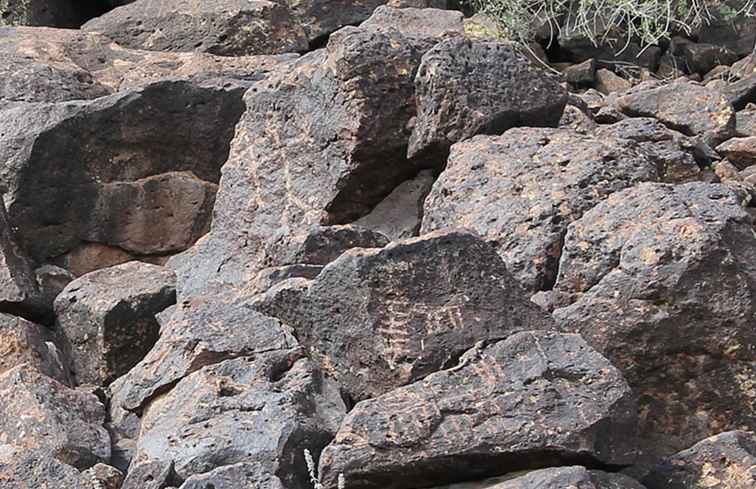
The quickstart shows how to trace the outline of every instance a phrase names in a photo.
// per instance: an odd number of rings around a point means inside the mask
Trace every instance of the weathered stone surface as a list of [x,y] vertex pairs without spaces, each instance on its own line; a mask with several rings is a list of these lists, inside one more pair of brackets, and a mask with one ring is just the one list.
[[[243,109],[242,85],[226,81],[194,81],[173,79],[153,83],[140,88],[92,101],[51,104],[26,104],[3,111],[0,120],[0,180],[7,190],[5,198],[11,223],[18,228],[19,245],[35,260],[42,261],[65,254],[86,240],[113,246],[124,246],[136,254],[176,251],[189,247],[207,225],[213,187],[205,182],[218,182],[221,164],[226,157],[236,121]],[[201,182],[185,173],[170,172],[192,172]]]
[[745,137],[756,136],[756,105],[749,105],[749,106],[742,110],[736,113],[736,137]]
[[589,470],[581,466],[571,466],[569,467],[558,467],[535,470],[527,472],[501,476],[474,482],[465,482],[443,486],[439,486],[433,489],[566,489],[570,488],[587,489],[645,489],[643,485],[631,478],[622,474],[610,473],[594,470]]
[[96,489],[90,481],[85,480],[77,469],[58,460],[42,450],[24,448],[10,444],[0,443],[0,487],[10,489]]
[[65,338],[75,380],[80,384],[106,385],[127,372],[147,354],[158,339],[160,328],[154,315],[175,303],[175,275],[167,268],[139,262],[130,262],[87,274],[71,282],[55,300],[57,326]]
[[447,37],[461,37],[464,33],[464,25],[463,14],[459,11],[430,8],[393,8],[389,6],[381,6],[360,26],[364,28],[368,28],[383,32],[398,31],[403,35],[410,38],[417,42],[424,44],[424,50],[430,49],[441,39]]
[[589,59],[581,63],[572,65],[564,70],[564,76],[569,83],[579,86],[586,85],[590,85],[594,83],[596,72],[596,64],[595,59]]
[[281,479],[265,470],[261,470],[260,463],[237,463],[239,464],[226,465],[213,470],[204,474],[196,475],[189,477],[180,487],[180,489],[206,489],[210,487],[217,489],[237,489],[240,487],[253,487],[256,489],[284,489],[285,487]]
[[595,75],[596,83],[596,89],[600,92],[607,95],[613,93],[623,92],[631,88],[632,84],[627,80],[621,77],[610,70],[602,68],[597,70]]
[[756,136],[740,138],[733,138],[717,146],[716,150],[722,155],[739,168],[743,169],[752,165],[756,164]]
[[124,478],[122,473],[117,469],[109,465],[99,463],[81,473],[81,475],[83,480],[92,484],[95,489],[120,489]]
[[729,65],[738,60],[739,56],[735,53],[725,47],[712,44],[691,42],[683,45],[680,50],[685,59],[687,68],[693,73],[697,73],[701,75],[705,75],[717,65]]
[[571,225],[566,236],[555,291],[574,297],[571,305],[556,310],[553,315],[565,330],[578,332],[623,371],[640,400],[641,428],[647,455],[669,454],[721,430],[752,427],[756,421],[756,393],[753,388],[756,336],[753,326],[756,316],[756,239],[749,214],[740,206],[744,196],[723,185],[692,183],[676,186],[646,183],[610,196]]
[[176,474],[181,481],[195,474],[202,474],[223,466],[248,462],[256,464],[255,470],[261,476],[278,476],[287,487],[304,486],[303,473],[299,467],[302,450],[306,448],[318,451],[330,440],[337,429],[345,410],[337,390],[330,386],[298,350],[280,350],[225,361],[202,369],[182,379],[171,391],[152,402],[145,410],[134,464],[146,460],[173,461]]
[[[712,9],[713,18],[701,26],[698,37],[701,42],[722,46],[734,52],[739,58],[752,52],[756,38],[756,18],[742,10],[747,4],[742,0],[729,0],[725,2],[727,9]],[[736,12],[739,15],[731,15]]]
[[105,420],[105,409],[95,395],[72,389],[40,373],[29,364],[22,364],[0,375],[0,420],[0,439],[4,442],[25,448],[42,450],[63,462],[81,469],[85,469],[99,462],[107,462],[110,456],[110,439],[102,425]]
[[123,46],[131,48],[175,52],[197,51],[226,56],[261,54],[276,54],[288,52],[303,51],[307,49],[307,39],[302,28],[292,16],[286,5],[264,0],[216,0],[212,2],[195,2],[188,0],[142,0],[115,9],[82,25],[83,30],[101,33]]
[[136,464],[130,467],[121,489],[162,489],[166,488],[174,481],[175,477],[173,470],[173,463],[169,461],[168,462],[157,460],[155,461],[148,461]]
[[327,266],[312,282],[299,300],[290,300],[286,294],[258,306],[265,312],[274,315],[293,327],[299,340],[326,372],[338,380],[343,392],[352,400],[361,400],[383,394],[394,388],[417,380],[454,362],[457,357],[480,340],[505,337],[517,331],[552,328],[552,321],[531,302],[509,274],[493,248],[473,234],[461,231],[443,231],[412,239],[395,242],[383,249],[352,249]]
[[440,176],[426,200],[421,233],[446,227],[470,227],[494,244],[513,275],[530,291],[547,290],[554,283],[563,237],[569,224],[610,194],[642,181],[675,180],[681,175],[689,177],[699,171],[694,161],[674,139],[682,137],[646,119],[601,128],[591,135],[582,135],[568,129],[515,128],[498,137],[476,137],[453,147],[446,169]]
[[749,489],[756,485],[756,433],[743,431],[731,431],[710,437],[670,457],[654,468],[644,481],[649,489],[684,489],[702,487],[717,489]]
[[416,236],[419,231],[422,220],[423,202],[430,191],[435,180],[431,170],[423,170],[415,177],[400,184],[382,201],[373,208],[370,213],[354,222],[358,226],[362,226],[380,233],[392,240],[402,239]]
[[527,331],[484,347],[454,368],[430,375],[423,380],[357,404],[347,416],[334,440],[320,456],[320,470],[325,487],[335,487],[338,474],[342,472],[352,488],[392,487],[396,489],[436,485],[462,479],[482,478],[523,469],[578,461],[623,464],[633,462],[635,409],[630,390],[620,372],[576,335]]
[[725,95],[718,91],[712,90],[692,82],[676,81],[669,84],[646,90],[638,90],[617,99],[617,107],[624,113],[632,117],[654,117],[669,127],[690,136],[699,136],[712,147],[733,136],[735,131],[735,117],[733,108]]
[[304,30],[307,38],[311,42],[317,43],[327,35],[345,26],[356,25],[369,18],[376,8],[386,3],[388,0],[302,0],[304,1],[287,2],[294,17]]
[[415,90],[417,102],[417,116],[409,143],[408,156],[438,164],[437,160],[444,161],[450,145],[478,134],[499,134],[512,127],[521,126],[557,126],[566,102],[566,90],[553,78],[518,54],[512,45],[494,41],[454,37],[440,42],[423,56],[415,81]]
[[25,364],[43,374],[67,385],[73,385],[66,364],[53,333],[41,326],[18,317],[0,313],[0,375],[20,365]]
[[57,26],[62,27],[78,27],[82,19],[83,10],[87,10],[88,5],[80,5],[74,0],[4,0],[0,5],[0,26],[7,25]]
[[729,84],[721,90],[723,94],[736,110],[739,110],[751,103],[756,103],[756,72],[739,80]]

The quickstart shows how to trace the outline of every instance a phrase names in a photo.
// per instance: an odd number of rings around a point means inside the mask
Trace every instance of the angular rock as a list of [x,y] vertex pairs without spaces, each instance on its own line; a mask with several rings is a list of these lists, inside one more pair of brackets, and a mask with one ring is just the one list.
[[389,6],[380,6],[373,13],[360,27],[372,29],[382,32],[398,31],[403,35],[425,45],[423,50],[428,50],[443,38],[448,37],[461,37],[464,33],[464,21],[462,12],[451,10],[442,10],[434,8],[393,8]]
[[756,103],[756,72],[750,75],[728,85],[721,90],[723,94],[736,110],[742,109],[750,103]]
[[308,45],[305,33],[285,5],[266,0],[216,0],[212,2],[193,2],[189,0],[141,0],[113,10],[84,24],[82,29],[103,34],[119,44],[128,48],[176,52],[197,51],[226,56],[233,56],[257,54],[276,54],[288,52],[305,51]]
[[691,73],[706,74],[713,68],[718,65],[730,65],[738,60],[739,56],[725,47],[711,44],[690,42],[692,43],[685,43],[681,48],[681,54],[684,56],[687,66]]
[[0,375],[0,420],[0,438],[3,442],[30,449],[39,449],[61,461],[80,469],[85,469],[99,462],[107,462],[110,456],[110,439],[102,426],[105,420],[105,409],[95,395],[72,389],[38,372],[31,365],[23,364]]
[[511,45],[493,41],[454,37],[440,42],[423,56],[415,81],[415,90],[417,102],[417,116],[409,142],[408,157],[428,160],[436,166],[446,158],[450,145],[478,134],[499,134],[514,126],[557,126],[566,102],[566,90],[553,78],[518,54]]
[[100,463],[88,469],[81,474],[84,480],[91,483],[97,489],[120,489],[124,478],[123,474],[117,469],[108,465]]
[[[8,191],[5,197],[11,223],[18,228],[19,245],[35,260],[43,261],[57,257],[74,249],[86,240],[112,246],[125,246],[136,254],[176,251],[188,248],[207,225],[213,187],[205,182],[218,182],[221,164],[226,158],[235,123],[244,108],[241,98],[244,86],[228,81],[196,81],[173,79],[153,83],[134,90],[86,102],[70,102],[55,104],[26,104],[3,111],[0,120],[0,159],[3,163],[0,181]],[[201,182],[190,176],[171,172],[192,172]]]
[[175,479],[172,462],[156,461],[146,461],[130,467],[121,489],[163,489],[169,486]]
[[617,98],[617,106],[620,111],[631,117],[654,117],[667,126],[689,136],[700,136],[704,142],[712,147],[733,136],[735,131],[735,117],[733,108],[725,95],[720,92],[686,81],[676,81],[657,88],[637,91]]
[[466,482],[437,487],[433,489],[565,489],[569,488],[590,489],[645,489],[643,485],[631,478],[621,474],[604,472],[595,470],[589,470],[581,466],[572,466],[570,467],[559,467],[542,469],[530,471],[524,474],[506,475],[474,482]]
[[590,59],[581,63],[569,66],[564,72],[565,77],[568,82],[574,85],[582,86],[583,85],[590,85],[594,83],[596,72],[596,64],[595,59]]
[[240,487],[253,487],[257,489],[284,489],[285,487],[280,478],[261,469],[259,463],[239,463],[221,467],[204,474],[196,475],[189,477],[180,487],[180,489],[206,489],[210,487],[217,489],[236,489]]
[[336,378],[347,398],[357,401],[383,394],[394,388],[414,381],[455,362],[457,357],[480,340],[505,337],[517,331],[552,328],[552,321],[529,301],[492,248],[474,235],[464,231],[444,231],[394,243],[382,249],[352,249],[324,268],[298,300],[292,300],[285,294],[258,306],[265,312],[274,315],[293,328],[299,340],[326,372]]
[[644,481],[649,489],[683,489],[697,487],[704,487],[718,489],[751,489],[756,483],[756,433],[744,431],[730,431],[710,437],[664,460],[664,462],[654,467]]
[[742,110],[736,113],[736,137],[745,137],[756,136],[756,105],[750,105]]
[[84,242],[71,250],[55,258],[53,261],[71,273],[75,277],[79,277],[91,272],[101,269],[122,264],[138,258],[119,248],[98,243],[90,243]]
[[742,426],[752,426],[756,417],[756,392],[752,387],[755,369],[756,334],[752,326],[756,320],[756,241],[750,216],[742,207],[744,195],[721,184],[692,183],[675,186],[646,183],[614,194],[572,223],[565,239],[555,291],[572,298],[570,305],[554,310],[554,317],[564,330],[577,332],[621,369],[640,400],[640,427],[647,456],[668,455],[712,434]]
[[0,442],[0,483],[4,489],[96,489],[90,481],[85,480],[77,469],[58,460],[42,450],[24,448]]
[[380,397],[359,403],[349,412],[334,440],[320,457],[320,472],[325,487],[335,487],[338,474],[342,473],[352,488],[390,487],[397,489],[431,486],[461,480],[488,477],[504,473],[547,465],[581,463],[627,464],[634,460],[634,426],[636,414],[631,392],[621,373],[577,335],[527,331],[471,352],[457,367],[432,374],[423,380],[394,390]]
[[498,137],[476,137],[453,147],[446,169],[436,182],[425,203],[422,233],[447,227],[470,227],[496,247],[511,273],[531,292],[549,289],[555,280],[563,237],[569,224],[610,194],[643,181],[655,181],[665,178],[651,153],[635,141],[636,137],[617,137],[618,129],[609,126],[592,135],[582,135],[568,129],[515,128]]
[[5,0],[0,5],[0,26],[7,25],[57,26],[62,27],[77,27],[81,24],[82,16],[79,10],[86,9],[86,5],[77,5],[76,0]]
[[596,70],[595,79],[596,89],[600,92],[606,95],[613,93],[624,92],[632,87],[632,83],[616,74],[610,70],[603,68]]
[[0,313],[0,375],[22,364],[26,364],[31,368],[66,385],[73,385],[65,360],[57,344],[57,339],[52,332],[41,326],[18,317]]
[[362,226],[380,233],[386,236],[391,240],[405,239],[417,235],[422,221],[422,214],[423,202],[430,191],[434,182],[433,172],[429,170],[423,170],[414,178],[406,181],[397,186],[387,197],[372,209],[370,213],[354,222],[358,226]]
[[304,30],[307,39],[313,44],[320,42],[329,34],[345,26],[356,25],[369,18],[376,8],[386,3],[388,0],[304,0],[293,2],[287,2],[294,18]]
[[299,350],[280,350],[226,361],[202,369],[184,378],[168,393],[153,401],[145,410],[134,464],[146,460],[168,462],[173,461],[175,474],[181,480],[225,466],[243,463],[255,464],[254,470],[262,477],[279,477],[287,487],[304,486],[304,474],[298,467],[303,448],[310,448],[319,451],[332,437],[337,429],[345,410],[337,390],[328,385]]
[[106,385],[127,372],[147,354],[158,339],[160,328],[155,315],[176,302],[175,275],[167,268],[139,262],[131,262],[87,274],[71,282],[56,299],[55,306],[57,325],[66,341],[74,377],[79,384]]
[[717,151],[740,169],[743,169],[752,165],[756,164],[756,136],[741,138],[732,138],[716,147]]

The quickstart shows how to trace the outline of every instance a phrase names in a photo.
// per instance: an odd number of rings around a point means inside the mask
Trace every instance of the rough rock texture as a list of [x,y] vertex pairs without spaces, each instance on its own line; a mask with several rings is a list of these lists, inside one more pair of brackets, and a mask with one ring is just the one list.
[[180,487],[180,489],[206,489],[211,486],[217,489],[236,489],[243,487],[251,486],[257,489],[284,489],[285,487],[281,479],[265,470],[260,470],[260,463],[239,463],[221,467],[204,474],[196,475],[189,477]]
[[0,487],[11,489],[96,489],[91,481],[85,479],[77,469],[60,461],[41,450],[29,449],[0,442]]
[[732,138],[716,147],[717,151],[740,169],[744,169],[755,164],[756,164],[756,136],[741,138]]
[[430,191],[435,180],[431,170],[423,170],[415,177],[400,184],[383,200],[372,209],[370,213],[354,222],[355,225],[366,227],[382,234],[393,240],[408,238],[417,235],[421,225],[424,200]]
[[479,134],[499,134],[514,126],[557,126],[566,102],[566,92],[555,79],[517,53],[512,45],[491,41],[454,37],[439,43],[423,56],[415,81],[415,90],[417,102],[417,116],[408,149],[408,156],[443,160],[452,144]]
[[465,482],[443,486],[438,486],[433,489],[565,489],[569,488],[584,489],[645,489],[643,485],[631,478],[622,474],[610,473],[594,470],[589,470],[581,466],[571,466],[542,469],[527,472],[501,476],[474,482]]
[[144,414],[135,460],[137,464],[145,460],[173,461],[175,474],[182,481],[195,474],[202,474],[222,466],[243,463],[254,463],[257,478],[276,476],[292,487],[307,480],[300,459],[300,446],[307,446],[314,450],[322,448],[334,434],[344,414],[344,407],[336,391],[326,384],[300,352],[282,350],[229,360],[202,369],[184,378],[170,392],[151,403]]
[[307,50],[307,39],[303,31],[284,4],[265,0],[215,0],[211,2],[196,2],[189,0],[142,0],[120,7],[83,25],[84,30],[101,33],[123,46],[131,48],[175,52],[198,51],[219,55],[232,56],[258,54],[274,54]]
[[137,89],[87,102],[23,105],[3,111],[0,118],[0,180],[7,190],[5,198],[11,223],[18,228],[19,245],[35,260],[46,260],[62,255],[86,241],[124,247],[137,254],[178,252],[191,245],[207,228],[214,187],[209,182],[218,182],[220,166],[226,158],[235,123],[243,109],[241,85],[222,81],[195,82],[175,79],[156,82]]
[[[674,140],[681,137],[647,120],[603,128],[591,135],[582,135],[569,129],[514,128],[497,137],[476,137],[453,147],[446,169],[440,176],[426,200],[422,232],[453,226],[472,228],[495,245],[511,273],[529,290],[534,291],[551,288],[555,280],[562,241],[568,225],[610,194],[643,181],[654,181],[669,178],[673,180],[681,174],[689,178],[698,171],[695,162]],[[650,140],[659,142],[660,146],[638,144]],[[666,169],[663,161],[672,161]]]
[[74,0],[3,0],[0,4],[0,26],[9,25],[51,26],[66,27],[76,27],[80,24],[81,16],[80,9],[86,10],[87,5],[77,5],[81,3]]
[[161,461],[147,461],[130,467],[127,476],[122,485],[121,489],[163,489],[169,487],[175,480],[175,475],[173,471],[173,463]]
[[139,262],[131,262],[90,273],[70,283],[56,299],[55,306],[57,325],[66,341],[74,377],[79,384],[106,385],[127,372],[147,354],[158,339],[160,327],[154,315],[175,303],[175,275],[167,268]]
[[654,117],[670,128],[691,136],[700,136],[705,143],[713,146],[733,136],[735,131],[735,117],[733,108],[725,95],[718,91],[712,90],[692,82],[676,81],[669,84],[646,90],[637,90],[630,94],[624,95],[617,99],[617,106],[621,112],[633,117]]
[[756,136],[756,105],[749,105],[748,107],[736,113],[736,127],[737,137],[745,137]]
[[383,394],[394,388],[414,381],[454,363],[461,354],[480,340],[505,337],[517,331],[553,328],[551,320],[532,303],[509,274],[494,249],[473,234],[459,231],[445,231],[394,243],[382,249],[352,249],[324,268],[296,301],[275,289],[258,307],[293,327],[298,339],[327,373],[336,378],[348,399],[359,400]]
[[431,48],[442,39],[448,37],[460,37],[464,32],[464,21],[462,13],[458,11],[429,8],[393,8],[389,6],[380,6],[373,13],[360,27],[364,28],[373,29],[384,32],[397,31],[423,45],[423,51]]
[[717,489],[750,489],[756,485],[756,433],[742,431],[731,431],[710,437],[670,457],[654,468],[644,481],[649,489],[682,489],[702,487]]
[[547,332],[523,332],[483,348],[455,368],[433,374],[418,382],[356,405],[345,419],[335,439],[320,456],[320,472],[326,487],[334,487],[338,474],[342,472],[353,488],[385,487],[394,489],[429,486],[449,481],[479,478],[560,462],[597,461],[608,464],[626,464],[634,460],[632,426],[635,421],[635,411],[630,390],[620,372],[576,335],[563,335]]
[[614,194],[572,224],[566,236],[555,291],[574,298],[571,305],[556,310],[553,315],[565,330],[578,332],[623,371],[640,400],[642,434],[648,454],[669,454],[721,430],[755,426],[756,418],[756,392],[753,388],[756,308],[756,239],[749,214],[740,206],[744,196],[723,185],[694,183],[682,185],[645,184]]
[[53,333],[41,326],[18,317],[0,313],[0,375],[20,365],[25,364],[43,374],[67,385],[73,385],[68,372],[68,367],[60,349],[57,344],[57,339]]
[[39,449],[63,462],[80,469],[85,469],[99,462],[107,462],[110,457],[110,439],[102,425],[105,420],[105,409],[94,394],[72,389],[38,372],[31,365],[23,364],[0,375],[0,420],[0,441],[29,449]]

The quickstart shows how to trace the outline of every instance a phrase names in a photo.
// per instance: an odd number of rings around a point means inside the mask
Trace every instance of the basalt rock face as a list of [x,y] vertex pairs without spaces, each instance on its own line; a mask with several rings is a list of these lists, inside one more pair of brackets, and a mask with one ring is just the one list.
[[497,477],[475,482],[462,483],[439,487],[436,489],[561,489],[568,488],[591,489],[645,489],[643,485],[630,477],[615,473],[609,473],[596,470],[589,470],[581,466],[570,466],[535,470],[519,475]]
[[619,465],[634,461],[634,444],[631,436],[635,412],[630,390],[619,371],[577,336],[545,332],[523,332],[475,351],[460,367],[435,373],[420,381],[359,404],[348,414],[334,440],[324,451],[320,463],[321,474],[327,487],[333,487],[340,472],[356,488],[384,487],[397,488],[430,486],[444,480],[467,480],[535,467],[546,462],[568,464],[581,459]]
[[395,242],[383,249],[352,249],[329,264],[294,301],[285,290],[274,289],[259,306],[262,311],[275,316],[291,326],[298,338],[325,371],[338,380],[345,394],[352,400],[360,400],[383,394],[394,388],[414,381],[455,362],[458,357],[478,341],[505,337],[518,331],[554,328],[551,319],[531,303],[490,246],[471,233],[452,231],[434,233],[422,237]]
[[44,327],[15,316],[0,313],[0,376],[20,365],[25,364],[47,376],[69,386],[73,386],[73,381],[70,376],[68,362],[61,349],[59,337]]
[[569,226],[565,241],[555,291],[572,298],[570,305],[556,310],[553,316],[565,330],[578,332],[623,371],[640,401],[641,428],[648,452],[668,454],[724,430],[753,426],[756,416],[753,385],[756,338],[752,327],[756,318],[756,272],[754,268],[756,241],[750,216],[741,206],[743,194],[718,184],[691,183],[682,185],[645,184],[614,194]]

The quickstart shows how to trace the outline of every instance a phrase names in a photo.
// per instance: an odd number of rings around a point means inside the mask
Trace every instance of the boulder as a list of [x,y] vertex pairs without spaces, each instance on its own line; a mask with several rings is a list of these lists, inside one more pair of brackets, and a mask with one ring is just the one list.
[[730,431],[710,437],[666,459],[652,469],[650,474],[643,480],[648,489],[684,489],[698,487],[705,487],[715,489],[751,489],[756,483],[756,433],[744,431]]
[[746,137],[756,136],[756,105],[750,105],[737,113],[736,114],[736,136],[741,138]]
[[360,27],[385,32],[397,31],[416,42],[423,45],[423,51],[430,49],[443,38],[452,37],[461,37],[464,33],[464,21],[462,12],[451,10],[444,10],[433,8],[394,8],[390,6],[379,6],[366,21],[362,23]]
[[85,479],[77,469],[58,460],[42,450],[25,448],[0,442],[0,483],[3,488],[12,489],[97,489],[91,481]]
[[150,461],[173,462],[176,477],[181,481],[197,474],[205,474],[220,467],[244,463],[261,478],[279,477],[286,487],[304,487],[305,475],[300,467],[302,450],[308,448],[319,451],[330,440],[337,429],[345,410],[337,390],[330,386],[303,356],[300,350],[279,350],[224,361],[204,368],[184,378],[166,394],[150,403],[144,413],[134,464]]
[[571,224],[564,241],[555,291],[570,299],[570,304],[554,310],[554,317],[564,330],[579,333],[624,372],[640,401],[640,427],[647,456],[668,455],[716,432],[754,424],[756,392],[749,386],[755,369],[756,335],[752,326],[756,320],[756,241],[750,216],[741,205],[746,196],[721,184],[691,183],[676,186],[647,183],[614,194]]
[[84,471],[81,475],[83,480],[92,483],[94,489],[120,489],[124,478],[122,473],[117,469],[109,465],[99,463],[94,466]]
[[423,170],[415,177],[400,184],[383,200],[379,203],[366,215],[353,223],[358,226],[362,226],[380,233],[386,236],[391,240],[405,239],[417,235],[421,226],[423,202],[430,191],[435,180],[431,170]]
[[634,433],[635,414],[631,391],[620,372],[577,335],[527,331],[470,351],[457,367],[432,374],[420,381],[358,404],[348,414],[334,440],[320,457],[320,473],[325,487],[336,487],[337,476],[341,473],[354,489],[385,487],[397,489],[438,485],[455,481],[489,477],[519,470],[580,462],[624,465],[635,460]]
[[697,136],[710,146],[714,146],[733,136],[735,132],[735,113],[729,100],[722,92],[709,89],[690,81],[676,81],[669,84],[645,90],[638,90],[617,98],[617,106],[620,111],[631,117],[654,117],[670,128],[691,136]]
[[78,5],[75,0],[5,0],[0,5],[0,26],[9,25],[51,26],[66,27],[79,27],[82,17],[80,10],[86,10],[86,6]]
[[640,483],[629,477],[621,474],[604,472],[596,470],[589,470],[581,466],[569,466],[540,469],[527,472],[501,476],[473,482],[465,482],[437,487],[433,489],[565,489],[569,488],[590,489],[645,489]]
[[479,134],[499,134],[514,126],[557,126],[567,99],[566,90],[552,77],[517,53],[512,45],[495,41],[453,37],[440,42],[424,55],[415,80],[417,115],[409,142],[408,157],[428,160],[428,164],[437,166],[444,161],[451,145]]
[[56,259],[65,261],[65,255],[86,241],[127,248],[133,255],[165,254],[187,249],[208,226],[212,197],[236,122],[243,109],[242,85],[225,80],[197,82],[183,79],[158,81],[133,90],[91,101],[50,104],[25,104],[2,111],[0,122],[0,181],[7,191],[5,198],[11,223],[18,228],[19,245],[36,261]]
[[595,80],[595,86],[598,91],[606,95],[614,93],[624,92],[632,87],[632,83],[611,71],[611,70],[605,68],[596,69]]
[[580,63],[571,65],[564,70],[564,75],[567,81],[573,85],[578,86],[591,85],[595,81],[596,71],[596,60],[592,58]]
[[688,69],[691,73],[706,74],[715,67],[719,65],[730,65],[740,58],[737,54],[723,46],[704,43],[696,43],[690,42],[682,45],[680,49],[680,53],[684,58]]
[[172,271],[163,267],[139,262],[130,262],[90,273],[71,282],[55,300],[57,326],[66,342],[74,377],[79,384],[106,385],[127,372],[147,354],[158,339],[160,328],[155,315],[175,303],[175,276]]
[[755,72],[739,80],[729,84],[721,90],[723,94],[736,110],[740,110],[752,103],[756,103],[756,72]]
[[740,169],[744,169],[752,165],[756,164],[756,136],[739,138],[732,138],[717,146],[716,150],[723,156]]
[[305,32],[284,4],[266,0],[218,0],[211,2],[193,2],[189,0],[141,0],[115,9],[84,24],[82,29],[103,34],[117,43],[128,48],[176,52],[198,51],[225,56],[233,56],[259,54],[276,54],[290,52],[305,51],[308,46]]
[[83,470],[100,462],[107,462],[110,457],[110,440],[103,426],[105,419],[105,408],[94,394],[72,389],[40,373],[32,365],[22,364],[0,375],[0,420],[0,441],[28,449],[38,449],[62,462]]
[[700,42],[721,46],[732,51],[739,57],[745,56],[752,52],[756,38],[756,18],[742,9],[750,4],[743,0],[728,0],[719,8],[711,10],[712,18],[701,26],[698,36]]
[[[384,248],[349,250],[327,266],[304,290],[274,289],[257,305],[263,312],[273,315],[293,328],[298,339],[327,374],[335,378],[348,399],[357,401],[380,395],[424,377],[455,362],[459,355],[481,340],[506,337],[521,330],[552,329],[551,319],[529,301],[493,248],[472,233],[450,230],[396,242]],[[292,299],[288,293],[299,293],[300,298]]]
[[610,194],[640,182],[696,176],[698,170],[695,161],[684,149],[681,136],[647,119],[603,127],[590,134],[581,134],[569,129],[514,128],[497,137],[479,136],[454,146],[445,169],[425,201],[422,233],[442,228],[459,226],[472,228],[496,247],[511,273],[530,291],[547,290],[554,284],[563,238],[569,224]]
[[66,385],[72,386],[73,384],[66,361],[58,345],[58,340],[52,332],[41,326],[18,317],[0,313],[0,376],[18,366],[24,364],[44,375],[52,378]]
[[261,470],[260,463],[237,463],[239,464],[226,465],[218,468],[206,473],[192,476],[185,480],[179,489],[206,489],[210,487],[217,489],[237,489],[241,486],[246,487],[253,487],[257,489],[284,489],[285,487],[281,479],[265,470]]
[[173,462],[155,461],[147,461],[131,466],[123,483],[120,489],[165,489],[175,481],[175,475],[173,471]]

